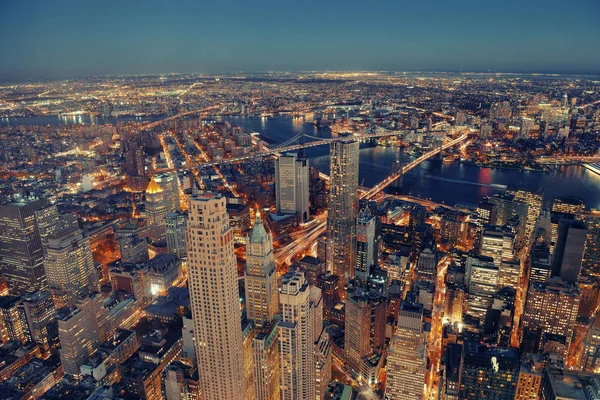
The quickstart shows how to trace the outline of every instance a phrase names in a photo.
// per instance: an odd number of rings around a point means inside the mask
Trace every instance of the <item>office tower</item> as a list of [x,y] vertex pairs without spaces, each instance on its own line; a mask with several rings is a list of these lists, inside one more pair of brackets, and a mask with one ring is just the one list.
[[254,369],[255,365],[253,363],[253,343],[257,333],[257,330],[253,329],[255,324],[244,315],[243,314],[241,322],[243,345],[243,364],[241,367],[243,370],[243,377],[244,381],[243,386],[245,389],[244,397],[248,400],[255,400],[255,392]]
[[226,209],[226,200],[222,195],[200,194],[189,197],[189,218],[187,223],[189,287],[198,365],[203,367],[200,376],[202,397],[207,400],[226,399],[244,399],[243,358],[243,349],[237,276],[236,257],[234,252],[233,235]]
[[309,291],[309,286],[301,272],[290,271],[283,276],[280,294],[280,302],[282,319],[278,324],[279,338],[281,393],[281,400],[287,400],[313,399],[315,395],[314,329],[314,309],[310,306]]
[[448,282],[444,306],[444,315],[450,324],[461,323],[463,318],[464,306],[467,295],[464,285],[449,283]]
[[246,273],[245,284],[247,317],[258,325],[269,325],[273,319],[278,310],[277,275],[276,265],[273,256],[273,247],[271,234],[267,233],[262,221],[260,212],[257,211],[254,225],[247,239],[246,252]]
[[176,361],[166,366],[164,373],[164,394],[167,400],[196,400],[200,398],[199,388],[198,387],[199,373],[196,367],[191,367]]
[[521,221],[527,221],[527,216],[529,212],[529,205],[522,201],[517,200],[515,196],[507,193],[503,194],[497,194],[488,198],[489,202],[497,206],[497,216],[496,225],[503,226],[507,224],[510,219],[516,215],[520,218]]
[[44,267],[47,279],[48,289],[52,294],[54,303],[57,308],[74,305],[78,298],[99,290],[98,277],[92,255],[89,239],[83,236],[81,229],[76,225],[72,225],[61,231],[47,237],[47,255],[44,262]]
[[581,219],[587,225],[587,236],[582,263],[582,275],[591,275],[600,278],[600,212],[595,211],[581,215]]
[[324,400],[328,385],[331,380],[332,374],[332,342],[325,328],[323,328],[315,343],[315,400]]
[[539,395],[539,400],[563,400],[594,399],[599,391],[600,385],[598,375],[579,371],[570,371],[566,369],[550,367],[543,370],[542,380]]
[[360,379],[367,380],[360,374],[364,358],[374,353],[381,354],[385,343],[386,307],[386,300],[376,292],[357,289],[355,293],[347,299],[345,313],[345,323],[344,350],[351,367],[356,371]]
[[29,201],[19,201],[0,206],[0,271],[5,277],[11,294],[22,295],[28,292],[33,292],[46,288],[46,277],[44,272],[42,243],[37,225],[35,221],[35,212],[48,207],[48,202],[44,199]]
[[524,354],[521,359],[521,362],[514,400],[537,400],[541,384],[542,374],[545,364],[541,355],[535,354]]
[[172,212],[167,214],[165,221],[166,229],[166,240],[169,253],[174,255],[181,259],[187,259],[187,243],[186,234],[187,212]]
[[281,156],[275,160],[275,180],[276,202],[276,209],[278,214],[298,214],[302,222],[308,221],[309,217],[309,163],[307,158],[301,157],[294,153],[290,153]]
[[49,332],[48,327],[55,321],[55,307],[49,292],[39,291],[24,296],[22,303],[23,308],[31,336],[32,341],[41,345],[47,349],[50,344]]
[[499,269],[498,280],[498,288],[510,287],[516,290],[519,285],[519,282],[521,274],[521,262],[516,258],[507,260],[503,260]]
[[577,284],[580,292],[580,303],[578,311],[578,317],[592,318],[595,313],[598,304],[599,292],[599,283],[597,278],[591,276],[583,275],[579,277]]
[[175,212],[180,211],[179,184],[178,178],[176,173],[172,172],[170,173],[165,173],[159,174],[153,177],[153,179],[163,191],[165,200],[165,204],[167,209],[167,213]]
[[481,255],[493,258],[494,264],[496,267],[500,268],[503,260],[512,260],[514,257],[514,251],[515,239],[513,234],[499,226],[488,226],[490,225],[484,227],[481,237],[480,255]]
[[148,251],[148,243],[147,239],[149,230],[146,219],[132,219],[119,222],[114,229],[114,234],[115,240],[119,245],[122,263],[131,263],[133,264],[146,262],[149,258]]
[[411,231],[415,230],[417,226],[424,225],[426,217],[426,207],[419,205],[414,205],[411,209],[409,215],[409,227]]
[[151,179],[145,193],[145,216],[148,220],[149,236],[152,241],[159,241],[165,239],[166,232],[165,221],[168,211],[164,190],[158,185],[154,179]]
[[322,262],[326,263],[327,259],[327,235],[321,235],[317,240],[317,258]]
[[583,222],[576,220],[562,220],[559,222],[558,237],[553,257],[553,275],[561,277],[565,282],[576,283],[579,277],[580,273],[587,234],[587,228]]
[[494,265],[492,258],[484,256],[475,257],[469,256],[466,263],[465,282],[468,292],[466,307],[466,313],[476,318],[483,320],[487,311],[492,305],[493,299],[498,287],[498,282],[499,268]]
[[279,320],[275,319],[268,325],[263,326],[258,332],[252,343],[252,360],[254,379],[254,389],[256,400],[278,400],[280,395],[280,379],[279,356],[279,347],[278,330],[277,325]]
[[586,333],[582,340],[581,349],[581,353],[579,356],[579,368],[584,371],[594,373],[600,372],[600,314],[596,313],[597,314],[593,317]]
[[437,253],[435,241],[432,236],[424,241],[421,247],[415,270],[414,280],[421,280],[429,282],[436,282],[437,276]]
[[547,279],[545,283],[533,283],[529,289],[522,319],[524,328],[531,330],[541,329],[542,335],[546,333],[558,335],[562,335],[566,338],[567,346],[570,342],[578,311],[580,300],[580,294],[578,288],[573,284],[564,281],[558,277]]
[[356,238],[356,249],[355,272],[355,277],[357,286],[366,287],[371,267],[375,264],[376,260],[375,232],[376,224],[376,218],[370,211],[368,207],[360,211],[357,219]]
[[446,348],[443,361],[444,366],[443,370],[442,381],[440,382],[441,388],[440,394],[442,399],[447,400],[459,400],[460,385],[462,369],[462,344],[451,343]]
[[519,136],[520,139],[529,139],[530,137],[530,132],[534,129],[535,123],[533,119],[529,118],[522,118],[521,121]]
[[512,195],[513,195],[515,200],[528,204],[528,208],[526,222],[525,237],[527,241],[529,241],[534,231],[542,209],[543,195],[543,191],[539,190],[535,192],[519,188],[515,188],[509,187],[507,192]]
[[334,307],[339,301],[339,278],[335,275],[330,272],[326,272],[319,275],[317,279],[317,285],[322,291],[324,310],[324,314],[323,316],[325,321],[332,322],[332,318],[331,314]]
[[513,400],[515,394],[520,366],[520,358],[518,350],[514,348],[489,348],[474,342],[466,341],[463,346],[463,363],[461,381],[460,399],[472,399],[491,398],[499,400]]
[[483,226],[488,225],[496,225],[497,221],[497,211],[498,207],[495,203],[490,202],[488,198],[483,198],[480,202],[477,207],[476,211],[479,217],[478,219],[479,225]]
[[122,164],[122,171],[127,177],[127,185],[132,191],[139,192],[144,191],[148,184],[148,179],[145,170],[145,156],[143,147],[138,139],[123,138],[122,142],[122,153],[124,160]]
[[552,276],[552,267],[550,251],[549,247],[544,242],[533,247],[531,251],[530,262],[529,280],[530,284],[535,282],[544,283],[546,279]]
[[63,228],[63,224],[61,223],[61,219],[58,213],[58,209],[56,205],[52,205],[35,211],[35,221],[40,237],[42,243],[42,247],[44,252],[44,256],[46,255],[46,251],[47,239],[49,235],[58,231]]
[[419,400],[423,399],[426,368],[426,353],[425,336],[423,330],[423,305],[403,301],[399,313],[397,328],[391,340],[387,364],[387,378],[385,394],[385,398],[392,400],[398,399]]
[[583,199],[579,197],[573,196],[557,196],[554,200],[552,206],[552,211],[557,212],[577,215],[584,212],[585,208],[585,204]]
[[22,307],[22,298],[15,296],[2,296],[0,299],[0,342],[15,341],[23,345],[30,343],[31,337],[25,313]]
[[339,277],[343,286],[349,278],[353,277],[355,261],[355,242],[358,199],[359,142],[352,140],[343,140],[345,141],[332,142],[330,146],[330,171],[331,179],[328,206],[327,229],[328,236],[327,251],[327,269]]

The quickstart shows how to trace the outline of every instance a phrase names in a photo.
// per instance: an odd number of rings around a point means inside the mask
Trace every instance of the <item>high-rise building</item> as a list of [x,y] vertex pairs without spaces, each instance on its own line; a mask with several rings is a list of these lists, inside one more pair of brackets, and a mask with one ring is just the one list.
[[552,206],[552,211],[557,212],[577,215],[584,212],[585,208],[585,204],[583,199],[579,197],[573,196],[557,196],[554,200]]
[[414,400],[422,400],[423,396],[427,360],[423,327],[423,306],[405,301],[400,308],[397,328],[392,338],[387,361],[387,376],[385,398],[391,400],[399,399]]
[[52,293],[54,303],[57,308],[74,305],[79,297],[88,295],[99,290],[99,281],[92,255],[89,239],[83,236],[81,229],[76,225],[71,225],[60,231],[47,237],[46,256],[44,263],[48,286],[48,290]]
[[282,214],[297,214],[304,223],[309,220],[309,163],[307,158],[301,157],[294,153],[281,155],[275,162],[275,177],[276,205],[277,213]]
[[442,385],[440,393],[441,393],[441,399],[448,400],[459,400],[461,375],[462,371],[462,345],[460,344],[451,343],[447,347],[444,356],[444,366],[442,380],[440,385]]
[[115,240],[119,245],[122,263],[142,263],[148,261],[149,257],[148,250],[148,243],[147,239],[148,235],[148,228],[146,219],[133,219],[122,221],[115,226],[114,233]]
[[61,223],[61,219],[56,205],[52,205],[35,211],[35,222],[38,228],[39,235],[42,242],[42,246],[44,251],[44,256],[46,251],[47,239],[49,235],[58,231],[63,228],[63,224]]
[[463,346],[463,361],[461,381],[460,399],[476,399],[493,398],[499,400],[514,400],[520,367],[520,358],[518,350],[514,348],[489,348],[474,342],[466,341]]
[[311,399],[315,398],[314,328],[314,309],[310,306],[309,291],[309,285],[306,281],[303,273],[291,271],[282,277],[282,284],[280,294],[280,302],[282,319],[278,324],[279,337],[281,400],[290,400]]
[[594,373],[600,372],[600,314],[597,313],[593,318],[584,337],[583,336],[581,347],[581,353],[579,356],[579,367],[584,371]]
[[543,191],[540,190],[535,192],[520,188],[515,188],[509,187],[508,192],[509,194],[513,195],[515,200],[528,204],[528,210],[527,214],[525,236],[526,240],[530,239],[534,231],[542,209],[543,195]]
[[194,322],[192,318],[191,311],[188,311],[182,318],[182,344],[181,361],[188,365],[197,365],[196,351],[195,348],[194,327]]
[[486,226],[482,232],[481,238],[480,255],[481,255],[493,258],[494,265],[498,268],[501,268],[502,262],[504,260],[512,260],[514,257],[514,251],[515,239],[513,234],[499,226]]
[[22,307],[22,297],[10,296],[0,296],[0,339],[2,342],[13,341],[17,342],[23,345],[30,343],[31,337],[25,313]]
[[530,262],[529,280],[530,284],[535,282],[544,283],[546,279],[552,276],[552,267],[550,251],[549,247],[544,243],[542,243],[533,247],[531,251]]
[[187,259],[187,243],[186,234],[187,212],[172,212],[167,214],[165,221],[166,229],[166,240],[169,253],[174,255],[181,259]]
[[149,238],[150,237],[152,241],[157,241],[164,240],[166,235],[166,222],[165,220],[168,213],[166,193],[157,183],[154,179],[151,179],[149,184],[145,192],[145,216],[148,221]]
[[564,281],[558,277],[547,279],[545,283],[533,283],[528,290],[528,294],[523,315],[523,328],[531,330],[541,329],[542,334],[546,333],[565,336],[567,345],[570,343],[577,316],[580,300],[580,294],[576,285]]
[[465,277],[465,282],[468,292],[466,304],[466,313],[476,318],[483,320],[487,311],[491,308],[494,296],[498,288],[498,282],[499,268],[494,265],[492,258],[484,256],[474,257],[469,256],[467,259]]
[[515,196],[508,193],[503,194],[497,194],[488,198],[489,202],[497,206],[497,216],[496,225],[503,226],[507,224],[512,217],[517,216],[519,217],[521,221],[527,221],[527,217],[529,212],[529,207],[528,203],[518,200]]
[[592,399],[597,396],[598,390],[600,383],[598,375],[589,373],[551,367],[552,368],[545,368],[543,372],[541,385],[538,399],[543,400],[563,400]]
[[376,262],[376,256],[377,252],[375,240],[376,217],[370,213],[369,207],[360,211],[357,221],[356,240],[355,278],[358,286],[366,287],[371,268]]
[[559,222],[558,237],[553,256],[553,275],[561,277],[565,282],[576,283],[580,275],[585,245],[587,238],[587,228],[584,223],[578,220],[562,220]]
[[315,400],[324,400],[328,385],[331,380],[332,374],[332,342],[325,328],[323,328],[319,336],[315,342]]
[[581,215],[582,221],[587,225],[587,236],[582,263],[582,275],[591,275],[600,278],[600,212],[595,211],[594,211]]
[[359,142],[354,140],[344,140],[330,143],[330,171],[331,179],[328,206],[327,229],[328,236],[327,249],[327,269],[339,277],[343,286],[354,274],[355,257],[356,253],[355,248],[356,224],[358,199]]
[[179,185],[179,181],[176,173],[164,173],[153,176],[153,179],[163,191],[165,200],[165,204],[167,209],[167,213],[176,212],[180,210]]
[[216,400],[225,398],[235,400],[244,398],[243,354],[242,331],[237,278],[236,257],[234,251],[233,235],[226,209],[226,200],[222,195],[201,194],[189,197],[189,217],[187,227],[190,300],[194,324],[194,332],[198,366],[201,366],[200,383],[203,398],[207,400]]
[[38,227],[35,218],[35,212],[48,207],[48,202],[44,199],[29,201],[19,201],[0,206],[0,271],[5,277],[11,294],[19,295],[44,289],[46,285],[46,278],[43,263],[43,248]]
[[254,225],[246,241],[246,276],[245,280],[246,304],[247,316],[257,325],[270,325],[278,309],[277,273],[276,266],[273,256],[273,247],[271,235],[266,231],[261,217],[261,213],[257,211]]
[[42,345],[42,347],[47,348],[50,344],[49,326],[55,321],[55,307],[49,292],[41,291],[25,295],[22,304],[29,329],[33,341]]
[[537,400],[541,384],[542,374],[544,367],[544,363],[541,355],[535,354],[524,354],[521,359],[521,362],[516,390],[514,400]]
[[386,300],[376,292],[357,289],[355,293],[347,299],[345,311],[345,341],[344,350],[352,368],[357,372],[360,378],[367,381],[366,377],[360,376],[361,367],[364,358],[374,353],[381,354],[385,343],[386,307]]
[[254,389],[256,400],[278,400],[280,397],[280,381],[278,328],[277,325],[279,320],[275,319],[272,323],[261,328],[254,339],[252,346],[252,360],[254,380]]
[[421,280],[429,282],[435,282],[437,278],[437,268],[438,264],[436,244],[434,238],[430,237],[424,241],[421,247],[416,265],[414,279],[417,280]]

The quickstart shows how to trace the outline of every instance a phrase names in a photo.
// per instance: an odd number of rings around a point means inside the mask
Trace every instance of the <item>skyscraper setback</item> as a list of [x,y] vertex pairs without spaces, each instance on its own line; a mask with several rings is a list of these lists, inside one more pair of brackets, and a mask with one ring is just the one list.
[[358,177],[359,155],[359,142],[354,140],[344,140],[337,142],[332,142],[330,146],[330,164],[331,186],[329,197],[327,227],[328,236],[327,255],[327,269],[340,277],[343,283],[354,275],[356,222],[358,203]]
[[243,353],[236,262],[234,250],[233,235],[226,209],[226,200],[222,195],[200,194],[189,198],[189,218],[187,226],[190,300],[194,324],[194,332],[196,344],[197,361],[202,370],[200,377],[201,391],[205,400],[229,399],[238,400],[244,399]]

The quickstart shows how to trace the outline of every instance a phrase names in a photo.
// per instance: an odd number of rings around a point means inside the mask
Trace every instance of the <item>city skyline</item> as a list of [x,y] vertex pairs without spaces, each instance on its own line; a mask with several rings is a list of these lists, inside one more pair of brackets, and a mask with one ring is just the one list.
[[559,1],[504,2],[502,7],[464,0],[459,2],[408,3],[380,2],[366,7],[359,3],[334,2],[305,4],[301,7],[272,2],[180,3],[179,7],[153,2],[119,4],[119,7],[96,7],[91,3],[62,2],[52,5],[42,2],[17,2],[0,4],[0,45],[8,56],[0,60],[0,80],[20,80],[37,78],[67,78],[89,76],[182,73],[218,73],[231,72],[343,70],[360,71],[473,71],[564,73],[600,73],[600,53],[594,39],[600,36],[600,5],[595,1],[579,0],[567,8]]

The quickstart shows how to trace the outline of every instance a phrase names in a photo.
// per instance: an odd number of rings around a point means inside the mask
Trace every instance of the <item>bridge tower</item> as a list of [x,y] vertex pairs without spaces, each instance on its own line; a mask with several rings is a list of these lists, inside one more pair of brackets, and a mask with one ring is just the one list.
[[403,176],[402,172],[403,164],[403,154],[405,146],[403,144],[400,148],[399,159],[392,165],[392,169],[391,173],[394,174],[399,173],[400,175],[390,186],[394,192],[399,192],[403,187]]
[[443,162],[443,150],[442,152],[443,147],[445,134],[438,138],[436,144],[439,149],[439,153],[437,153],[433,158],[432,156],[431,161]]

